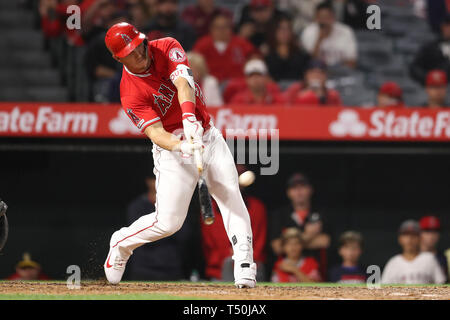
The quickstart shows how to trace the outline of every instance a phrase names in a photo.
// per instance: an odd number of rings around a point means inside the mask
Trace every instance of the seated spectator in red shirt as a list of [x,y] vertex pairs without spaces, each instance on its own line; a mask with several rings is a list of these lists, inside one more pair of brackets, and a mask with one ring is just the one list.
[[429,108],[440,108],[447,107],[446,100],[447,90],[447,86],[448,82],[446,73],[441,70],[433,70],[427,73],[426,80],[426,84],[425,89],[428,96],[428,100],[425,106]]
[[[243,91],[247,89],[247,84],[246,79],[247,78],[244,77],[240,78],[236,78],[232,79],[227,83],[225,88],[223,92],[223,96],[225,103],[230,103],[230,102],[236,94]],[[272,93],[276,95],[281,95],[282,93],[280,88],[277,83],[272,80],[273,79],[268,79],[267,84],[267,90]]]
[[268,105],[273,104],[281,104],[285,102],[283,97],[284,96],[268,89],[270,80],[268,76],[268,71],[264,61],[257,59],[251,59],[245,66],[244,71],[246,78],[247,88],[233,96],[230,103],[239,104],[264,104]]
[[322,62],[318,60],[312,60],[310,63],[305,74],[303,83],[294,83],[285,91],[285,97],[289,103],[296,105],[307,106],[341,105],[341,101],[339,93],[333,89],[328,89],[326,86],[327,76],[326,69],[326,65]]
[[8,277],[7,280],[19,280],[17,281],[26,280],[47,280],[49,279],[46,275],[42,273],[41,267],[37,262],[33,261],[28,253],[24,253],[23,260],[19,262],[16,266],[16,272]]
[[333,267],[330,272],[329,280],[332,282],[347,283],[365,283],[367,278],[365,269],[360,266],[359,259],[362,253],[362,244],[363,240],[360,233],[352,231],[347,231],[340,236],[339,243],[339,254],[342,259],[342,263]]
[[[214,280],[232,281],[234,277],[231,257],[233,253],[230,241],[227,236],[221,214],[215,201],[213,201],[213,209],[216,216],[215,222],[210,225],[201,224],[202,233],[203,249],[206,262],[205,274],[207,278]],[[263,264],[265,261],[266,255],[265,251],[267,228],[267,218],[265,205],[258,198],[248,195],[245,188],[253,183],[254,179],[246,179],[242,177],[245,172],[248,175],[245,165],[237,165],[239,177],[239,183],[242,195],[247,207],[250,216],[253,235],[253,251],[254,259],[258,266],[257,279],[259,281],[263,280],[264,272]]]
[[316,260],[311,257],[303,257],[302,253],[304,246],[303,238],[302,238],[300,230],[296,228],[287,228],[282,235],[282,248],[284,256],[277,261],[274,267],[272,277],[272,282],[316,282],[321,281],[319,270],[319,266]]
[[206,60],[210,74],[216,77],[220,82],[243,76],[243,68],[247,60],[251,57],[257,54],[257,51],[251,43],[244,39],[233,34],[232,27],[232,21],[227,15],[219,14],[211,21],[210,34],[199,39],[195,45],[193,50],[203,55]]
[[209,107],[217,107],[223,105],[223,100],[218,80],[213,76],[209,75],[209,72],[205,60],[201,54],[194,52],[188,52],[187,56],[193,75],[195,82],[199,84],[202,90],[206,105]]
[[404,107],[403,100],[403,95],[402,90],[397,83],[391,81],[387,81],[380,87],[377,99],[377,107]]
[[215,16],[219,14],[223,14],[227,16],[232,19],[233,15],[228,9],[222,8],[215,6],[214,0],[197,0],[196,4],[186,7],[183,11],[181,15],[182,19],[193,27],[196,31],[198,37],[206,35],[209,31],[210,26],[211,22]]

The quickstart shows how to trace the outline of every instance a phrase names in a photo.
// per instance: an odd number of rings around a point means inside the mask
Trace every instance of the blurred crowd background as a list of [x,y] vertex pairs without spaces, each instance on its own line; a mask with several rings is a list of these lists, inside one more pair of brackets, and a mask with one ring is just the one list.
[[[285,105],[291,107],[337,105],[360,107],[407,107],[440,108],[449,105],[447,93],[450,68],[450,3],[444,0],[391,0],[379,1],[347,0],[214,0],[1,0],[0,5],[1,36],[5,41],[0,42],[0,101],[118,102],[121,67],[111,56],[104,44],[105,31],[116,22],[131,22],[151,40],[168,36],[176,38],[186,50],[196,80],[202,87],[208,108],[231,104]],[[300,160],[292,158],[276,181],[261,177],[254,193],[253,182],[240,185],[252,219],[255,259],[258,263],[258,281],[305,282],[324,281],[358,283],[367,281],[366,265],[359,258],[367,251],[365,234],[369,233],[369,257],[386,251],[391,257],[386,261],[365,259],[383,267],[383,281],[402,283],[442,283],[447,281],[449,272],[448,213],[442,199],[448,200],[448,180],[439,178],[446,159],[427,158],[427,169],[416,172],[425,163],[418,157],[408,160],[392,157],[357,160],[304,157]],[[26,192],[13,185],[4,190],[27,216],[22,219],[22,231],[56,247],[66,263],[70,254],[63,245],[41,236],[32,225],[49,221],[47,232],[53,232],[77,244],[72,253],[84,251],[89,276],[97,277],[110,227],[131,221],[154,210],[155,194],[153,177],[149,175],[145,182],[146,192],[131,201],[134,192],[141,189],[143,181],[136,181],[138,168],[149,165],[150,161],[121,155],[71,156],[41,154],[31,162],[9,160],[11,172],[5,179],[27,182]],[[197,208],[191,209],[191,220],[174,236],[136,250],[125,275],[128,280],[232,280],[231,247],[226,236],[217,206],[213,204],[218,220],[211,226],[201,225]],[[46,279],[45,270],[26,252],[9,279]],[[31,216],[34,205],[48,188],[54,201],[46,206],[53,218]],[[366,9],[371,3],[381,6],[381,30],[368,30]],[[81,30],[66,28],[67,7],[75,4],[81,8]],[[119,166],[126,167],[125,173],[115,172],[114,182],[121,181],[127,187],[116,190],[104,183],[112,177],[98,168],[108,162],[105,167]],[[392,256],[399,248],[392,237],[383,237],[387,225],[397,239],[401,254]],[[309,168],[317,178],[316,183],[297,168]],[[37,181],[38,173],[49,172],[45,181]],[[90,175],[97,178],[88,186],[83,177]],[[70,186],[60,181],[60,172],[71,182]],[[21,205],[21,193],[26,194],[30,202]],[[238,174],[244,174],[249,168],[237,166]],[[42,255],[56,263],[51,251]],[[109,209],[115,216],[105,221]],[[85,235],[99,234],[95,241]],[[85,198],[73,199],[79,191]],[[76,242],[85,236],[89,243]],[[401,179],[393,179],[396,169]],[[64,208],[64,216],[54,218]],[[2,269],[1,274],[6,277],[9,270]],[[379,176],[374,168],[385,170]],[[384,203],[397,203],[386,209]]]
[[[175,37],[190,54],[189,59],[197,81],[202,87],[210,107],[231,103],[285,104],[290,105],[403,106],[444,107],[450,102],[447,95],[450,49],[450,18],[447,0],[337,0],[333,1],[311,0],[110,0],[21,0],[21,7],[10,1],[1,1],[2,33],[9,39],[7,57],[1,79],[0,98],[4,100],[119,102],[118,88],[122,69],[109,53],[104,45],[104,33],[113,24],[123,21],[131,22],[151,40],[168,36]],[[366,24],[369,15],[366,10],[372,3],[381,7],[381,30],[368,30]],[[81,29],[67,29],[68,7],[75,4],[81,8]]]

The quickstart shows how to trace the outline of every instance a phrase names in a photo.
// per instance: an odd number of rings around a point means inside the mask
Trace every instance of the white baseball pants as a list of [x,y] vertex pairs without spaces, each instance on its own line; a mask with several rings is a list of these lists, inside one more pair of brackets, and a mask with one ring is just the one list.
[[[143,216],[127,227],[121,228],[115,235],[110,245],[114,247],[118,246],[121,257],[126,258],[132,254],[133,250],[144,244],[172,235],[182,227],[187,214],[189,205],[198,180],[198,172],[193,157],[183,158],[180,152],[173,152],[160,148],[154,144],[153,148],[154,168],[156,179],[156,211]],[[204,149],[203,153],[204,175],[211,195],[216,201],[221,212],[225,228],[229,239],[233,246],[234,253],[233,258],[237,263],[246,262],[253,263],[252,233],[249,215],[239,189],[237,172],[233,157],[220,131],[212,126],[203,136]]]

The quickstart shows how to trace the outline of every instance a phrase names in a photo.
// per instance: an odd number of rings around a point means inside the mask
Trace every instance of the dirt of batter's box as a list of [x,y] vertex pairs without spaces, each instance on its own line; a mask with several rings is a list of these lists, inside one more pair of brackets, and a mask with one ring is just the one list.
[[0,294],[33,294],[56,295],[99,295],[118,294],[122,295],[131,294],[164,294],[182,297],[194,297],[214,299],[239,300],[243,299],[296,300],[363,299],[401,300],[405,299],[416,300],[450,300],[450,287],[420,287],[385,287],[378,289],[370,289],[363,287],[346,287],[282,286],[259,285],[252,289],[238,289],[231,285],[208,283],[122,283],[118,285],[110,285],[103,281],[82,282],[80,290],[69,290],[64,282],[12,282],[0,282]]

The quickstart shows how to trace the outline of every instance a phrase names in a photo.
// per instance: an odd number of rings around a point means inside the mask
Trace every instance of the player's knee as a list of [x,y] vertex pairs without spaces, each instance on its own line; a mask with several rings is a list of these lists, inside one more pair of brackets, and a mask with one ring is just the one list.
[[164,222],[166,223],[161,224],[161,229],[163,233],[166,237],[171,235],[175,233],[181,229],[184,220],[176,218],[174,220],[173,218],[168,221]]

